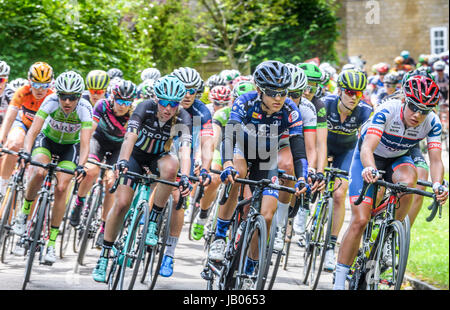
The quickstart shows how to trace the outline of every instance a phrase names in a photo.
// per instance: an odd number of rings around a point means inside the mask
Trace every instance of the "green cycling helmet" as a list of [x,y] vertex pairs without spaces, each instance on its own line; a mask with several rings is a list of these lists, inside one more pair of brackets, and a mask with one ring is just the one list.
[[367,84],[367,78],[366,74],[361,71],[352,69],[348,70],[345,70],[340,73],[337,82],[338,86],[345,89],[353,90],[358,91],[362,91],[366,88]]
[[312,63],[298,63],[297,66],[302,69],[305,73],[308,79],[308,81],[320,83],[322,78],[322,72],[318,66]]
[[422,76],[424,76],[433,80],[434,81],[435,79],[431,72],[430,68],[422,66],[414,70],[409,71],[404,74],[401,82],[402,86],[406,84],[404,83],[411,78],[411,77],[419,75]]
[[236,98],[248,92],[256,90],[256,89],[255,85],[251,82],[247,81],[240,81],[242,82],[237,83],[233,89],[233,97]]

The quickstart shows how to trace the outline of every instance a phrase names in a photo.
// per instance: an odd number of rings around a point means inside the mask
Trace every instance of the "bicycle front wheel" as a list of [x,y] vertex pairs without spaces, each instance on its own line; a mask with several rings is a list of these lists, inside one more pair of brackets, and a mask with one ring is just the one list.
[[249,222],[245,232],[239,263],[238,271],[235,288],[239,290],[248,289],[261,290],[263,285],[263,280],[266,262],[267,242],[267,229],[265,220],[262,215],[257,215]]
[[11,228],[12,220],[14,218],[14,214],[18,207],[15,206],[19,206],[19,202],[17,198],[20,196],[18,192],[14,186],[9,186],[1,203],[2,204],[1,209],[3,209],[3,214],[1,218],[0,225],[0,246],[1,246],[3,239],[4,234],[9,232]]
[[366,276],[367,286],[369,290],[400,290],[403,280],[407,262],[407,242],[404,227],[400,221],[395,220],[388,225],[384,234],[379,235],[371,252],[369,258],[368,275]]

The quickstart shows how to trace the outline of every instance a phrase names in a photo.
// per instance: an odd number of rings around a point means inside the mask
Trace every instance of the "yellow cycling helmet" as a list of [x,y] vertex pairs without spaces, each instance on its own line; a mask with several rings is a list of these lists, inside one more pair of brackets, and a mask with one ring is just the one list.
[[105,90],[107,87],[109,83],[110,79],[106,71],[100,70],[94,70],[89,72],[86,78],[86,83],[87,89],[100,90]]
[[338,78],[337,83],[339,87],[351,90],[359,91],[363,91],[366,88],[367,84],[367,77],[365,73],[361,71],[352,69],[348,69],[350,70],[345,70],[340,73]]
[[28,74],[28,79],[32,81],[32,82],[43,83],[50,83],[53,79],[53,71],[52,67],[48,64],[44,62],[35,62],[30,68]]

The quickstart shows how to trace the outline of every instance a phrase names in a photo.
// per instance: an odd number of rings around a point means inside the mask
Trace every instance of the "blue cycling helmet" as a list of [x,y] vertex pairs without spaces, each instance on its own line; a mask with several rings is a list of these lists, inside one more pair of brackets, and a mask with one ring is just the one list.
[[154,85],[154,91],[156,96],[160,99],[170,100],[175,101],[181,101],[184,97],[186,93],[186,89],[183,82],[174,75],[166,75],[156,81]]
[[260,88],[264,89],[266,88],[275,89],[279,88],[286,89],[290,86],[292,80],[291,73],[286,65],[278,61],[269,60],[261,63],[256,68],[253,77],[255,84]]

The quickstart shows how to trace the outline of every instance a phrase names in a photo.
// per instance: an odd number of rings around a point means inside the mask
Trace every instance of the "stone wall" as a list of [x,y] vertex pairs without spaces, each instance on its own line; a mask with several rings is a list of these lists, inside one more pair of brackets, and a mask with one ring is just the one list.
[[356,55],[362,55],[367,62],[365,69],[369,70],[374,63],[387,62],[393,65],[394,58],[399,55],[402,50],[409,50],[411,56],[417,61],[419,54],[429,54],[431,49],[430,38],[430,27],[446,26],[448,30],[449,16],[449,0],[381,0],[377,1],[359,0],[342,0],[342,11],[340,15],[345,19],[340,22],[342,27],[340,41],[336,46],[339,55],[351,56]]

